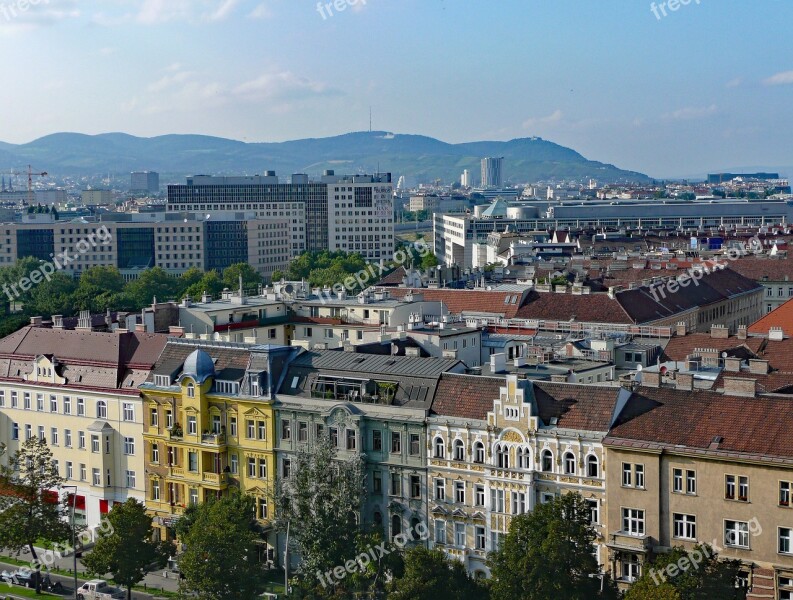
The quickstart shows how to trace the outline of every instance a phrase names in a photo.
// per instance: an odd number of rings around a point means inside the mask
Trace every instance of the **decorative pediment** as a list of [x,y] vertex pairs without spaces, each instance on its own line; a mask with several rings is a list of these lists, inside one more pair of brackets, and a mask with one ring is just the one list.
[[523,435],[519,432],[515,430],[510,429],[503,432],[501,436],[501,441],[519,443],[524,443],[525,439]]
[[434,515],[448,515],[448,511],[442,506],[437,505],[432,508],[430,512]]
[[269,418],[269,414],[263,411],[257,407],[253,407],[243,413],[244,417],[253,417],[265,419]]
[[33,359],[30,372],[24,375],[24,380],[35,382],[43,382],[59,384],[67,384],[66,378],[60,376],[57,372],[58,362],[54,355],[38,355]]

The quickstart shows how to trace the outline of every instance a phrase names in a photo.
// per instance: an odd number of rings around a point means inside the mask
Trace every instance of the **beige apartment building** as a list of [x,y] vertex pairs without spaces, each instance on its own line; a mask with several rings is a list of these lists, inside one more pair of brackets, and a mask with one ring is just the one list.
[[793,420],[793,405],[789,396],[756,396],[752,379],[741,377],[725,378],[725,393],[658,387],[657,375],[644,381],[653,386],[636,389],[625,413],[637,415],[616,425],[605,439],[608,499],[607,522],[610,572],[623,588],[639,577],[652,555],[678,545],[691,550],[698,542],[717,546],[720,558],[741,560],[745,568],[739,584],[747,589],[747,599],[793,599],[793,439],[790,424]]
[[137,332],[103,333],[92,331],[85,320],[77,330],[47,329],[32,324],[0,340],[0,441],[8,447],[4,461],[16,451],[25,440],[34,436],[46,440],[59,473],[66,480],[64,485],[77,486],[74,517],[79,525],[96,526],[114,503],[133,498],[144,501],[145,481],[143,451],[143,415],[138,386],[144,382],[165,344],[167,336]]

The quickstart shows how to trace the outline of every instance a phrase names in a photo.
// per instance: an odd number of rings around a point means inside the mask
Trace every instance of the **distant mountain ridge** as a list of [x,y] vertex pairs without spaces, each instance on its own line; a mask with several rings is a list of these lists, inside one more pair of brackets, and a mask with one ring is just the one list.
[[486,141],[451,144],[426,136],[375,131],[350,133],[326,138],[313,138],[274,143],[249,143],[212,136],[172,134],[149,138],[142,138],[123,133],[88,135],[76,133],[56,133],[19,145],[0,142],[0,171],[30,164],[54,174],[75,174],[120,173],[144,169],[173,174],[253,174],[274,169],[282,178],[296,172],[315,175],[328,168],[344,174],[379,170],[391,172],[395,178],[404,175],[409,183],[429,182],[439,178],[446,182],[458,180],[463,169],[469,169],[475,182],[479,179],[479,160],[486,156],[504,156],[505,179],[509,182],[570,179],[581,180],[593,178],[601,182],[648,181],[647,175],[586,159],[576,151],[539,138],[518,138],[506,142]]

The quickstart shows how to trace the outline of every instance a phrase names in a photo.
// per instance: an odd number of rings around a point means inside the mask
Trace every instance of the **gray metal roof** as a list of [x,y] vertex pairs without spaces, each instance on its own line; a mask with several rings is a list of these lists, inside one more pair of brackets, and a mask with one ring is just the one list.
[[308,367],[325,370],[344,371],[359,373],[412,376],[417,377],[439,377],[441,373],[447,372],[462,362],[456,359],[429,358],[376,355],[370,355],[348,352],[328,350],[306,352],[300,355],[294,362],[294,366]]

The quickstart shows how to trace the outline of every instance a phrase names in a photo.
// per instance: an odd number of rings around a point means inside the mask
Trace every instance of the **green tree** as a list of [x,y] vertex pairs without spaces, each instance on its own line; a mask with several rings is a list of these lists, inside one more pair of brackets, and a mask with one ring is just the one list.
[[421,268],[426,269],[436,267],[439,263],[438,259],[434,253],[427,253],[421,260]]
[[195,512],[194,519],[183,540],[187,549],[180,555],[179,562],[180,570],[184,578],[180,582],[180,589],[200,600],[232,600],[255,597],[262,583],[263,567],[258,560],[257,551],[260,538],[255,519],[255,502],[252,497],[236,493],[199,505]]
[[71,315],[74,311],[74,294],[77,289],[77,284],[72,277],[60,271],[53,274],[49,281],[45,279],[30,291],[30,300],[26,308],[28,312],[32,311],[39,315],[45,315],[50,316],[54,314]]
[[[722,600],[744,600],[746,591],[735,587],[735,582],[741,568],[740,560],[719,560],[717,552],[707,544],[702,544],[689,551],[682,547],[674,547],[667,553],[657,555],[651,564],[646,564],[641,576],[625,595],[625,600],[708,600],[716,597]],[[670,577],[666,568],[674,564],[676,576]]]
[[[64,482],[53,462],[53,456],[45,440],[33,436],[22,443],[20,447],[9,459],[7,465],[0,467],[0,547],[16,552],[28,547],[35,565],[39,563],[34,544],[39,540],[44,539],[54,543],[65,542],[71,538],[71,530],[65,519],[65,508],[54,491]],[[35,587],[40,588],[40,577]]]
[[123,291],[125,285],[125,281],[118,268],[111,266],[94,266],[84,271],[80,276],[78,287],[81,288],[86,287],[90,289],[98,289],[105,292],[117,293]]
[[139,277],[128,284],[125,290],[137,308],[141,308],[145,306],[150,305],[155,297],[160,301],[166,301],[176,297],[178,289],[178,280],[160,267],[153,267],[143,271]]
[[262,281],[261,275],[248,263],[236,263],[224,269],[222,279],[225,287],[235,290],[239,288],[239,279],[242,275],[242,281],[243,289],[249,290],[258,286]]
[[145,505],[130,497],[126,502],[115,505],[106,517],[109,527],[104,525],[98,529],[99,538],[90,553],[82,559],[89,573],[100,577],[110,572],[117,583],[127,587],[127,599],[132,600],[132,587],[141,580],[151,568],[162,568],[176,551],[173,542],[154,541],[153,536],[152,519],[146,512]]
[[616,597],[616,589],[611,581],[604,582],[604,593],[600,594],[599,566],[594,555],[595,530],[591,525],[589,506],[579,493],[565,494],[551,502],[537,505],[533,512],[515,517],[501,547],[489,555],[492,583],[491,590],[495,598],[509,598],[513,600],[544,600],[559,598],[570,600],[587,600]]
[[337,459],[335,446],[327,434],[310,448],[301,447],[292,462],[292,472],[289,478],[280,478],[276,486],[277,528],[283,532],[289,527],[290,543],[297,551],[301,559],[300,572],[307,577],[315,577],[317,573],[324,573],[347,560],[355,558],[354,550],[359,530],[356,519],[365,498],[365,481],[362,457],[355,456],[345,461]]
[[464,600],[484,600],[488,598],[488,590],[484,585],[470,576],[461,562],[447,557],[444,552],[438,549],[429,550],[421,545],[406,551],[404,557],[404,572],[402,576],[393,579],[389,585],[389,600],[441,600],[445,599]]
[[225,286],[220,276],[217,271],[213,270],[204,273],[200,280],[187,288],[182,295],[183,297],[189,295],[193,300],[198,301],[205,292],[214,298],[218,296]]

